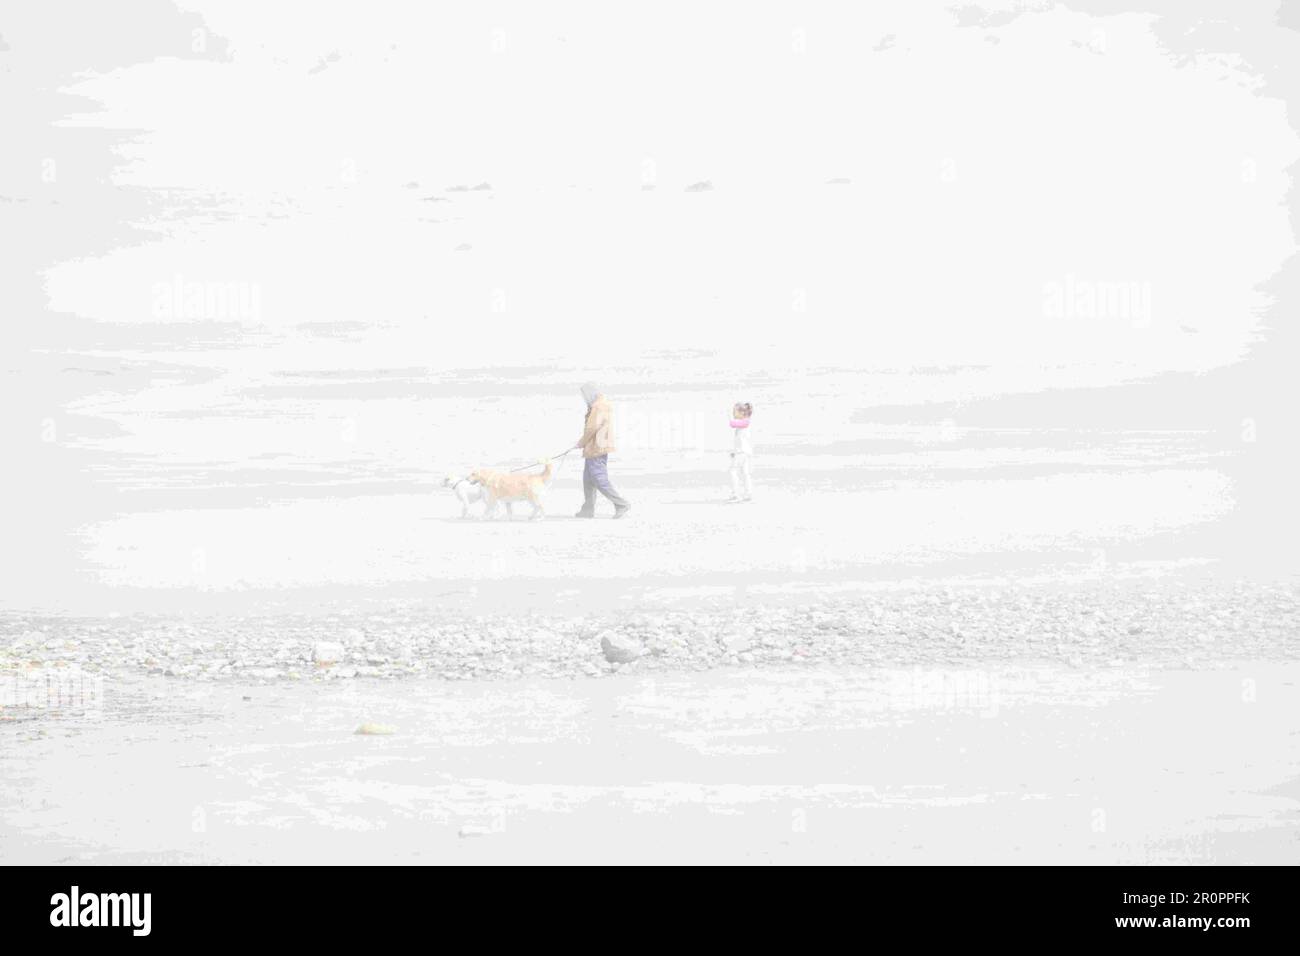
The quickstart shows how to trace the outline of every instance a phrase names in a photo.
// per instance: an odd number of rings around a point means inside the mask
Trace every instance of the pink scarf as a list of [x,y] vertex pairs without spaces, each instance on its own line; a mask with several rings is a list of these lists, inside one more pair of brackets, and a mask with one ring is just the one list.
[[747,428],[750,423],[750,419],[732,419],[730,422],[730,427],[735,428]]

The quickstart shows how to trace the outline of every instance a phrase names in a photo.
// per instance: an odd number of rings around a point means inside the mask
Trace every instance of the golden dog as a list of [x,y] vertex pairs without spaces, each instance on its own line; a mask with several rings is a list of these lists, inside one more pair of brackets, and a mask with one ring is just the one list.
[[485,517],[494,517],[498,502],[505,502],[509,520],[513,518],[513,503],[527,501],[532,505],[533,511],[529,517],[536,520],[545,516],[540,498],[548,486],[553,473],[553,467],[550,461],[538,461],[545,466],[540,474],[507,473],[489,469],[478,469],[470,474],[469,479],[482,487],[486,504]]

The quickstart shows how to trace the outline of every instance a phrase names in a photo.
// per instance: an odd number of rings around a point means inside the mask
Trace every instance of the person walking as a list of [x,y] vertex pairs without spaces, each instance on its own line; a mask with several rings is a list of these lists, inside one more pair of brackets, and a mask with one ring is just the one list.
[[734,435],[731,457],[730,474],[732,493],[729,502],[747,502],[752,500],[753,489],[751,465],[753,454],[753,444],[751,422],[754,407],[749,403],[736,403],[733,408],[730,424]]
[[581,386],[580,391],[587,405],[587,409],[582,436],[573,447],[582,449],[584,460],[583,482],[584,504],[575,517],[590,518],[595,516],[596,491],[602,493],[615,507],[614,519],[623,518],[630,510],[630,503],[616,492],[609,479],[607,468],[608,455],[614,451],[611,402],[594,383],[588,382]]

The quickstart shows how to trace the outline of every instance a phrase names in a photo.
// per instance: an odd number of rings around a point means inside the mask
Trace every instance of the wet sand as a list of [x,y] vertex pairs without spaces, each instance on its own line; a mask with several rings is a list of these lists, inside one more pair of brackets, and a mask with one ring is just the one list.
[[[470,682],[353,680],[324,686],[207,684],[147,676],[106,686],[100,713],[82,716],[31,713],[1,723],[0,857],[9,863],[673,862],[1076,863],[1300,863],[1300,729],[1295,706],[1300,665],[1245,664],[1197,671],[1079,671],[1047,666],[934,669],[735,668],[690,675],[619,675],[603,679]],[[365,721],[391,726],[391,736],[354,734]]]

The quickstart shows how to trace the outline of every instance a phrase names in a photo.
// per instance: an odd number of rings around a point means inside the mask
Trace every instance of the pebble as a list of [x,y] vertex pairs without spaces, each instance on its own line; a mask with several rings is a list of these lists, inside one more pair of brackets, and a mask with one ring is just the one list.
[[600,645],[605,658],[609,663],[629,663],[639,658],[644,652],[644,648],[639,639],[632,636],[614,631],[604,631],[600,637]]
[[341,643],[325,641],[320,641],[313,644],[312,659],[318,663],[334,663],[340,661],[344,658],[346,651]]
[[734,654],[750,650],[752,643],[752,636],[750,632],[740,627],[731,627],[720,636],[719,641],[724,651]]
[[285,615],[211,620],[124,616],[97,620],[0,615],[0,664],[8,668],[79,667],[113,680],[148,674],[176,682],[324,682],[363,677],[378,680],[503,680],[529,676],[588,679],[619,673],[691,672],[738,663],[758,668],[796,662],[843,667],[911,668],[1010,661],[1049,662],[1084,670],[1122,666],[1183,667],[1192,650],[1206,664],[1254,658],[1300,658],[1300,588],[1238,584],[1198,587],[1194,598],[1171,582],[1138,589],[1114,583],[1070,589],[1028,585],[996,590],[915,585],[862,598],[838,597],[807,604],[647,610],[570,618],[504,614],[475,618],[440,618],[428,608],[399,609],[381,616],[345,611],[331,616]]

